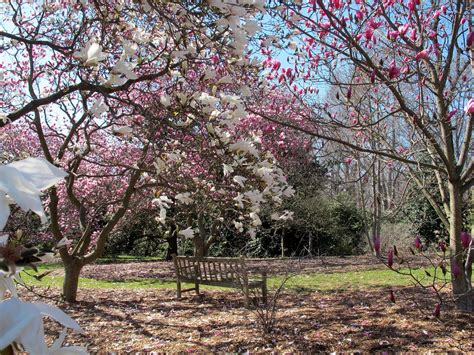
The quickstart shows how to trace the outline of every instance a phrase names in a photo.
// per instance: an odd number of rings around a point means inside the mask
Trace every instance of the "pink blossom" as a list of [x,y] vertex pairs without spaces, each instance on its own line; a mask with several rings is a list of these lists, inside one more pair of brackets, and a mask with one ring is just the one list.
[[444,253],[445,253],[447,249],[446,244],[444,241],[440,241],[439,244],[439,249]]
[[467,38],[466,43],[468,48],[472,47],[474,43],[474,30],[472,30],[467,36]]
[[417,250],[420,250],[422,248],[422,244],[421,240],[419,236],[418,235],[415,239],[414,245]]
[[465,113],[468,114],[474,113],[474,98],[471,98],[468,102],[465,108],[464,109]]
[[381,247],[381,243],[380,236],[377,236],[373,238],[373,241],[374,249],[378,255],[379,251],[380,252]]
[[416,61],[421,61],[419,60],[427,59],[429,55],[429,51],[430,50],[426,49],[421,51],[415,56]]
[[452,275],[454,276],[454,279],[456,279],[460,276],[461,272],[461,268],[460,267],[454,259],[451,266]]
[[455,109],[451,111],[448,113],[448,120],[452,118],[458,111],[459,110]]
[[472,238],[470,234],[468,232],[464,231],[461,234],[460,238],[462,246],[465,248],[468,248],[470,245]]
[[392,268],[394,260],[394,254],[393,250],[391,250],[388,252],[387,259],[387,264],[389,268]]
[[400,71],[401,72],[399,67],[397,67],[395,61],[392,61],[389,67],[389,77],[390,79],[394,79],[398,77],[400,75]]

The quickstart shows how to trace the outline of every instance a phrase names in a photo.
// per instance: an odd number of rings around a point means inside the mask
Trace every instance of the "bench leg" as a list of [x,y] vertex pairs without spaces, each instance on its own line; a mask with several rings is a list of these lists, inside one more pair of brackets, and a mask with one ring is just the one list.
[[246,308],[249,308],[250,302],[249,291],[248,287],[244,287],[243,291],[244,293],[244,304]]
[[195,284],[195,290],[197,295],[200,295],[199,283],[197,281]]
[[177,281],[177,299],[181,299],[181,282]]
[[265,305],[267,305],[267,297],[268,292],[267,287],[267,276],[265,271],[262,275],[262,283],[263,281],[262,288],[262,300]]

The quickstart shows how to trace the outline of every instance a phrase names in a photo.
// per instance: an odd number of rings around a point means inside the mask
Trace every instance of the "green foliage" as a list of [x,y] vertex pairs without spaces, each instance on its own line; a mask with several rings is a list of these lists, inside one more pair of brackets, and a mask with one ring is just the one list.
[[155,215],[157,211],[144,211],[144,212],[127,219],[126,222],[111,235],[108,241],[105,255],[109,257],[122,254],[137,256],[158,256],[163,257],[166,253],[167,245],[165,236],[167,231],[155,220]]
[[[363,219],[360,212],[350,197],[345,194],[338,195],[334,198],[319,193],[312,195],[307,195],[302,193],[295,196],[291,201],[290,210],[294,212],[295,217],[284,230],[287,236],[286,243],[289,254],[301,255],[305,250],[312,255],[318,254],[335,255],[346,255],[357,254],[363,252],[362,248],[363,234]],[[290,244],[290,238],[295,241]],[[310,237],[312,240],[310,244]]]
[[[438,215],[432,206],[419,190],[416,186],[412,186],[410,193],[411,198],[406,203],[403,210],[404,219],[411,224],[413,233],[419,235],[426,244],[436,244],[442,240],[447,241],[449,238],[449,231],[446,229]],[[472,199],[467,201],[462,207],[463,215],[463,230],[470,230],[472,223],[469,221],[471,212],[473,208],[474,202]],[[437,193],[437,202],[443,210],[441,198]],[[436,192],[437,187],[433,182],[432,189]]]

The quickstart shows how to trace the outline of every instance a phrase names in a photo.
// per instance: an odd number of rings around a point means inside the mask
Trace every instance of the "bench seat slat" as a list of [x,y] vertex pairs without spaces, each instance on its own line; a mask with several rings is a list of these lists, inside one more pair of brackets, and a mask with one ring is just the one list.
[[[265,303],[267,294],[266,281],[266,274],[264,273],[261,280],[249,280],[248,271],[245,264],[245,259],[241,258],[229,258],[195,257],[179,256],[173,255],[173,259],[177,278],[177,290],[178,298],[180,298],[181,292],[185,292],[191,290],[195,290],[199,295],[199,285],[204,285],[226,287],[241,289],[244,291],[245,301],[247,307],[249,303],[249,297],[248,290],[258,288],[262,288],[262,296]],[[190,283],[194,283],[196,287],[189,289],[181,290],[181,282]]]

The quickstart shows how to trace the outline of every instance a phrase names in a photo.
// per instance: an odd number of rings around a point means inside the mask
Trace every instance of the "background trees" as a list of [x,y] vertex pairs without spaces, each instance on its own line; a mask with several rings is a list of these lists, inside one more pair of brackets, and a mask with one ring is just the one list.
[[[56,241],[67,235],[73,241],[71,246],[60,250],[66,273],[63,292],[67,301],[75,301],[79,274],[83,265],[94,261],[103,253],[107,238],[123,218],[140,191],[155,186],[149,174],[157,171],[152,162],[166,150],[166,135],[170,129],[194,129],[192,116],[196,100],[186,93],[187,83],[202,79],[195,76],[198,70],[205,72],[201,82],[209,91],[229,83],[229,78],[216,78],[216,66],[235,66],[240,69],[252,64],[244,56],[247,35],[254,32],[255,24],[250,17],[263,4],[250,2],[239,5],[201,2],[131,3],[100,1],[83,2],[63,7],[57,3],[48,4],[10,3],[2,13],[2,91],[0,99],[1,120],[0,127],[22,119],[33,131],[39,144],[28,154],[41,154],[49,161],[65,168],[69,174],[64,186],[48,191],[48,204],[51,221],[50,229]],[[243,114],[234,108],[214,119],[237,119]],[[195,91],[191,95],[201,96]]]
[[[460,276],[453,274],[453,290],[460,308],[470,310],[474,307],[471,280],[472,259],[461,244],[462,208],[466,195],[473,183],[474,161],[470,153],[473,121],[471,98],[472,89],[471,40],[468,40],[470,11],[469,1],[394,2],[366,2],[316,1],[303,2],[274,1],[271,7],[272,18],[278,18],[272,30],[274,34],[271,40],[263,41],[262,53],[268,56],[268,63],[274,61],[272,49],[289,48],[290,66],[283,66],[276,71],[272,65],[269,75],[285,85],[298,105],[298,112],[289,107],[286,113],[271,117],[262,112],[262,116],[294,126],[286,121],[286,116],[297,115],[312,123],[313,127],[305,132],[316,137],[345,145],[364,154],[375,154],[385,161],[399,161],[437,213],[450,235],[451,264],[461,267]],[[318,98],[313,89],[319,83],[337,87],[337,98],[347,109],[345,115],[336,110],[338,105]],[[442,203],[437,204],[434,192],[424,181],[429,175],[436,182]],[[363,91],[364,100],[354,100],[355,89]],[[365,101],[372,110],[366,116],[362,107]],[[392,136],[400,137],[397,145],[393,145]],[[383,101],[374,97],[379,91],[383,94]],[[351,132],[355,132],[355,138],[346,141],[345,136],[353,137]]]

